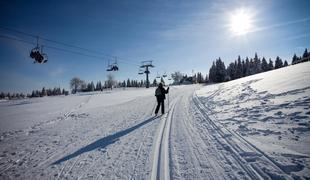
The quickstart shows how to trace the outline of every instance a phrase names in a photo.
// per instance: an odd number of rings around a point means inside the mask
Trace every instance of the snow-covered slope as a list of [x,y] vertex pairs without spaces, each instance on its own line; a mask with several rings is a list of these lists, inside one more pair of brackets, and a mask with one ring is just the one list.
[[156,101],[154,95],[154,88],[146,89],[132,89],[107,91],[99,93],[85,93],[60,97],[52,97],[24,100],[0,102],[0,179],[141,179],[292,179],[310,179],[309,164],[310,152],[309,127],[310,105],[310,86],[309,81],[310,63],[305,63],[251,76],[226,83],[203,86],[199,85],[192,85],[171,87],[166,102],[166,113],[161,116],[154,116]]
[[195,92],[204,106],[204,110],[213,121],[224,129],[235,133],[248,142],[252,146],[262,152],[286,173],[293,176],[310,177],[310,85],[310,62],[300,64],[247,77],[224,83],[207,86]]

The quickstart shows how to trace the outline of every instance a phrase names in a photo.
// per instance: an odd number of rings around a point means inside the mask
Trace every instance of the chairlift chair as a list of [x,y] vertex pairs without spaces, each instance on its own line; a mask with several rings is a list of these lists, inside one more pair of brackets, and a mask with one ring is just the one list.
[[119,69],[118,64],[117,66],[117,62],[115,59],[115,62],[111,64],[109,60],[108,63],[107,71],[118,71]]
[[143,70],[141,69],[140,68],[138,74],[140,75],[144,74]]
[[37,39],[37,43],[36,47],[31,50],[30,55],[31,58],[35,60],[34,61],[33,63],[37,63],[42,64],[47,62],[48,60],[47,54],[45,53],[43,53],[43,46],[40,47],[42,48],[39,47],[38,38]]
[[167,76],[166,70],[165,73],[163,75],[164,78],[168,77]]
[[157,74],[156,78],[158,78],[158,79],[162,77],[158,74],[158,71]]

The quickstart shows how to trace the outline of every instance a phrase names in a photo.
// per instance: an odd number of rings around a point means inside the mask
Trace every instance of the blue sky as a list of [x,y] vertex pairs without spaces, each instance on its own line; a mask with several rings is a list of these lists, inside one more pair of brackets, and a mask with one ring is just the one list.
[[[291,62],[291,58],[294,53],[301,55],[305,48],[310,48],[310,16],[309,12],[310,0],[268,0],[246,1],[238,0],[204,1],[166,1],[162,0],[152,1],[94,1],[23,1],[5,0],[0,2],[0,26],[6,27],[41,36],[45,38],[103,52],[102,59],[88,57],[48,48],[44,49],[49,57],[49,62],[45,64],[33,64],[29,56],[32,45],[0,37],[0,91],[9,92],[29,92],[33,89],[40,89],[44,86],[49,87],[60,86],[68,89],[69,80],[73,77],[77,76],[87,81],[102,81],[106,79],[107,54],[119,57],[120,71],[114,73],[116,79],[123,80],[128,78],[141,80],[145,78],[137,74],[140,61],[147,60],[153,60],[156,67],[152,70],[151,82],[158,73],[178,71],[191,74],[192,70],[207,73],[213,60],[219,57],[227,64],[236,59],[238,55],[253,57],[256,51],[261,58],[263,56],[274,59],[277,55]],[[240,8],[244,9],[251,15],[253,27],[252,31],[242,36],[234,36],[229,28],[231,14]],[[0,28],[0,34],[36,43],[34,38],[5,30]],[[90,54],[92,53],[66,47],[41,40],[40,43]],[[92,54],[98,56],[102,55]]]

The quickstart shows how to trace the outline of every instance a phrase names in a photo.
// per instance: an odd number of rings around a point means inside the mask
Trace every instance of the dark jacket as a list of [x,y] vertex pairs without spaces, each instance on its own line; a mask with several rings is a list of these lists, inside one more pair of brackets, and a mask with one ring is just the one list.
[[158,95],[156,96],[157,100],[162,100],[166,99],[166,98],[165,94],[169,93],[169,86],[166,91],[165,88],[161,87],[157,87],[161,90],[161,95]]

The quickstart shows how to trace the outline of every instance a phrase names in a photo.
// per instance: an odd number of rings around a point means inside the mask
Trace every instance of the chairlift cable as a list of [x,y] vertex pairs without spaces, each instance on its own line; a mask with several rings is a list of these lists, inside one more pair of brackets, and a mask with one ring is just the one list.
[[[66,43],[65,43],[58,41],[53,40],[46,38],[40,36],[40,40],[41,39],[45,41],[48,41],[53,43],[65,46],[82,50],[98,54],[102,55],[110,58],[117,57],[115,56],[101,52],[94,50],[89,49]],[[5,29],[5,30],[21,34],[32,37],[37,38],[38,41],[39,36],[33,34],[28,33],[18,30],[6,27],[0,26],[0,29]],[[129,61],[133,61],[124,58],[118,57],[118,59],[124,59],[119,61],[126,64],[129,64],[137,66],[140,64],[126,62]],[[102,58],[104,57],[99,57]],[[80,52],[79,54],[81,54]],[[126,59],[127,61],[125,61]]]
[[[89,57],[102,60],[105,58],[103,57],[92,55],[87,54],[76,51],[66,49],[53,46],[45,45],[44,46],[44,47],[56,50],[65,52],[73,54],[81,55],[82,56]],[[38,44],[25,40],[16,38],[0,34],[0,38],[3,38],[11,40],[18,41],[24,43],[33,45],[37,45]],[[125,61],[121,61],[122,63],[130,65],[136,66],[136,64],[129,63]],[[105,61],[107,61],[106,59]]]

